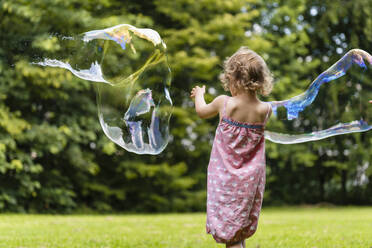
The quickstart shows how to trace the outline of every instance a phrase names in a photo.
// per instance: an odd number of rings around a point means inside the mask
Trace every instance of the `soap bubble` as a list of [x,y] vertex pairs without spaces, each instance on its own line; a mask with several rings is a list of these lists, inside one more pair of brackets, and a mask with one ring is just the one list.
[[98,111],[99,121],[104,132],[108,138],[128,151],[140,154],[158,154],[164,150],[168,143],[169,133],[169,124],[172,108],[172,102],[169,91],[171,76],[166,56],[166,45],[156,31],[151,29],[142,29],[126,24],[122,24],[107,29],[90,31],[74,37],[62,37],[52,36],[40,38],[34,42],[34,47],[40,47],[43,52],[39,55],[34,64],[45,66],[63,68],[69,70],[76,76],[82,79],[96,82]]
[[359,49],[353,49],[346,54],[332,66],[316,78],[305,92],[299,95],[292,97],[287,100],[270,102],[273,109],[273,121],[269,123],[267,130],[265,133],[265,138],[276,143],[289,144],[299,143],[318,140],[337,135],[358,132],[364,132],[372,129],[371,122],[372,115],[368,101],[372,96],[372,72],[371,68],[372,60],[372,56],[368,53]]

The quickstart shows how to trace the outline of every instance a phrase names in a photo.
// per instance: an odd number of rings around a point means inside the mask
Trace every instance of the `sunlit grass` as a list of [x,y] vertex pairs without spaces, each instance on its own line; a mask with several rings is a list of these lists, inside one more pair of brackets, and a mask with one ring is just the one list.
[[[72,215],[68,216],[56,215],[20,215],[6,214],[0,215],[0,247],[17,247],[21,248],[32,247],[44,248],[49,247],[62,247],[66,248],[81,247],[91,248],[95,247],[106,248],[141,247],[172,248],[197,248],[225,247],[215,243],[211,236],[205,234],[205,213],[195,214],[168,214],[146,215]],[[247,247],[252,248],[285,248],[289,247],[298,248],[324,248],[351,248],[355,247],[366,248],[372,247],[372,207],[320,208],[291,208],[264,208],[260,218],[258,231],[252,238],[247,240]]]

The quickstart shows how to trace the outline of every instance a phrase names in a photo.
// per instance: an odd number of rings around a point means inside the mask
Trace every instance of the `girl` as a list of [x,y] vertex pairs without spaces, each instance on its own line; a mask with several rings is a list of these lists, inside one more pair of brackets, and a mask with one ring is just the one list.
[[224,89],[230,91],[232,97],[224,95],[219,96],[207,105],[204,100],[205,88],[197,86],[191,90],[191,97],[195,99],[195,109],[200,118],[209,118],[219,114],[220,120],[215,136],[208,167],[207,202],[207,218],[206,229],[218,243],[225,243],[227,248],[245,248],[245,240],[256,232],[260,212],[265,184],[265,152],[264,127],[271,113],[271,105],[260,101],[257,97],[257,93],[264,95],[270,94],[272,87],[272,77],[264,60],[252,50],[243,47],[224,62],[224,72],[220,77]]

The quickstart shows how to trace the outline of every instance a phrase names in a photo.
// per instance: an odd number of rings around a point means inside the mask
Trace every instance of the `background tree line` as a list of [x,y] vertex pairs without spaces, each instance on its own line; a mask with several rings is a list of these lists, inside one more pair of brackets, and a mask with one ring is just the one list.
[[[247,46],[262,55],[274,75],[276,83],[272,95],[265,100],[281,99],[285,96],[302,92],[314,78],[340,58],[348,49],[359,48],[369,51],[372,40],[372,2],[367,0],[343,1],[291,0],[287,1],[247,0],[156,0],[152,1],[84,0],[49,1],[1,0],[0,6],[0,211],[39,212],[66,212],[74,210],[85,211],[200,211],[205,209],[206,189],[206,169],[217,119],[199,120],[195,113],[188,92],[197,83],[207,84],[209,101],[223,91],[218,80],[223,60],[242,46]],[[157,30],[166,42],[173,76],[171,94],[174,101],[174,108],[171,120],[171,140],[165,151],[157,156],[131,154],[118,147],[105,137],[98,123],[94,85],[73,77],[70,72],[60,69],[36,69],[29,64],[34,56],[28,47],[36,46],[38,38],[51,34],[72,35],[95,29],[109,27],[126,22],[137,27],[148,27]],[[372,204],[372,198],[372,170],[370,166],[372,147],[371,133],[341,136],[299,145],[283,145],[267,142],[267,182],[263,205],[296,204],[327,202],[338,204]],[[334,102],[329,101],[329,106],[318,106],[332,110]],[[362,108],[368,109],[367,98]]]

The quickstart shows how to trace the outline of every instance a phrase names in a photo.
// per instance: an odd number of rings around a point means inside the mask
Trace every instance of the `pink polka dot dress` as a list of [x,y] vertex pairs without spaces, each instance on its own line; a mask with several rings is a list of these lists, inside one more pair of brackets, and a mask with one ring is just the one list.
[[265,149],[264,128],[270,112],[270,104],[268,104],[268,111],[264,123],[247,123],[235,121],[227,116],[225,112],[227,102],[230,97],[226,97],[224,105],[223,114],[222,118],[217,128],[214,140],[208,167],[207,188],[207,220],[206,227],[207,233],[212,234],[217,243],[235,244],[248,238],[254,234],[257,228],[259,216],[261,209],[265,184]]

